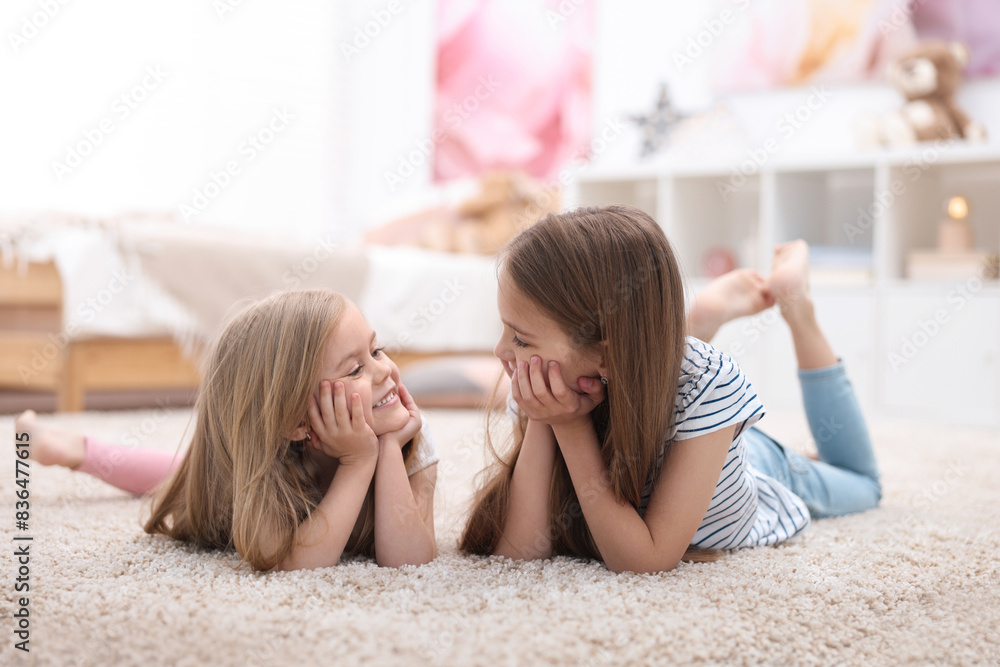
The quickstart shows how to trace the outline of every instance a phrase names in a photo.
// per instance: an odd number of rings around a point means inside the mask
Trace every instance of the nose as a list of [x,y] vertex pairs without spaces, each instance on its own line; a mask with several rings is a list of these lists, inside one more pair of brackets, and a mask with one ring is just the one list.
[[506,346],[502,337],[495,346],[493,352],[495,357],[502,360],[511,361],[514,359],[514,355],[507,345]]
[[373,374],[373,379],[378,383],[380,383],[390,376],[395,365],[389,357],[383,353],[379,359],[373,359],[377,372]]

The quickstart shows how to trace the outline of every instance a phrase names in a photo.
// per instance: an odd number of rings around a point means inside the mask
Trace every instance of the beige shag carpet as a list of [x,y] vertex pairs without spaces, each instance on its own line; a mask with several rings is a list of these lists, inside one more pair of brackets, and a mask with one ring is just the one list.
[[[1000,664],[1000,435],[997,431],[880,423],[872,425],[886,488],[881,508],[866,514],[814,522],[805,535],[780,547],[737,551],[712,564],[683,564],[673,572],[654,576],[614,575],[598,563],[559,558],[542,563],[460,556],[455,549],[474,475],[483,460],[481,416],[474,411],[427,411],[442,454],[436,510],[440,556],[430,565],[391,570],[360,559],[322,570],[262,575],[240,568],[233,554],[203,552],[144,534],[138,525],[146,504],[84,475],[35,465],[31,468],[30,655],[14,650],[14,469],[13,418],[0,416],[5,454],[0,459],[4,552],[0,664],[77,665],[311,665],[390,664],[509,665],[772,664],[777,665]],[[43,419],[115,442],[130,433],[146,446],[173,450],[184,434],[190,411],[149,411],[47,416]],[[769,415],[761,425],[803,450],[810,446],[801,419]]]

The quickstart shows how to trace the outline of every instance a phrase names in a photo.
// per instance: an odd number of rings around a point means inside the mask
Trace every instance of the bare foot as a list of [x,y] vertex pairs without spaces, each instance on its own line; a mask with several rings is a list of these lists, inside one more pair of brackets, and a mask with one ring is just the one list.
[[26,410],[15,419],[15,429],[17,433],[28,432],[30,437],[30,459],[42,465],[58,465],[71,468],[79,466],[83,460],[86,446],[84,436],[81,434],[52,427],[42,426],[38,422],[36,413],[32,410]]
[[772,270],[768,283],[791,333],[799,368],[803,370],[828,367],[836,364],[838,359],[818,323],[809,289],[809,247],[803,240],[797,240],[776,247],[772,263]]
[[738,269],[729,272],[711,282],[694,298],[688,320],[690,334],[704,341],[709,341],[723,324],[735,319],[755,314],[774,305],[774,300],[765,278],[758,273],[748,269]]
[[800,239],[776,246],[772,262],[772,270],[767,283],[785,318],[793,316],[802,305],[811,304],[808,279],[809,263],[809,251],[808,244]]

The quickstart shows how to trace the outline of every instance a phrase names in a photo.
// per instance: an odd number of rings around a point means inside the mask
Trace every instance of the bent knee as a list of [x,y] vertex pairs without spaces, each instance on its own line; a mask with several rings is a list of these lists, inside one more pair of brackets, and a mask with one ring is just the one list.
[[854,507],[845,512],[845,514],[862,512],[876,508],[880,503],[882,496],[882,487],[878,479],[872,478],[868,478],[866,488],[858,489],[858,493],[854,497]]
[[869,478],[865,484],[859,484],[854,486],[849,493],[843,493],[842,489],[840,493],[830,493],[820,498],[814,498],[807,505],[813,517],[818,518],[826,518],[859,513],[876,508],[880,503],[882,496],[882,486],[877,480]]
[[872,505],[869,509],[873,509],[879,506],[883,493],[882,485],[877,479],[873,480],[874,490],[874,499]]

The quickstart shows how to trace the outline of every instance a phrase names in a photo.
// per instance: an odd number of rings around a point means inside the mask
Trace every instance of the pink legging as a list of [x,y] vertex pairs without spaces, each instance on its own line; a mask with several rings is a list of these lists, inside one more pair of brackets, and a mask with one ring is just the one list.
[[86,435],[84,460],[75,470],[85,472],[118,488],[136,495],[142,495],[150,492],[173,472],[182,457],[170,452],[107,444]]

